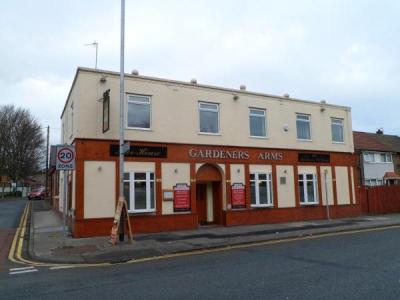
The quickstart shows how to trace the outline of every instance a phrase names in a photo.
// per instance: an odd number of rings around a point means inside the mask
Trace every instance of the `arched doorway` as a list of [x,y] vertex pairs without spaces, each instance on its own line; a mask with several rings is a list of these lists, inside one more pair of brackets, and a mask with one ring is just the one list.
[[200,225],[213,224],[223,224],[222,201],[222,176],[221,172],[218,167],[210,164],[205,164],[198,169],[196,176],[196,205],[198,217],[198,221]]

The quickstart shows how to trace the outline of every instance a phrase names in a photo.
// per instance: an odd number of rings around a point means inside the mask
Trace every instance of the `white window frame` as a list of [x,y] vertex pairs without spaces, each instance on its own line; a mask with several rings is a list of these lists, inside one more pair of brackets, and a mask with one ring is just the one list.
[[[255,184],[255,190],[256,202],[255,204],[251,204],[251,207],[273,207],[273,188],[272,177],[272,173],[260,172],[253,172],[250,174],[254,174],[254,180],[250,180],[250,182],[254,182]],[[260,203],[260,199],[259,184],[261,182],[266,182],[267,190],[267,203],[263,204],[264,203]],[[262,179],[262,180],[259,179],[259,175],[266,175],[266,180]]]
[[[310,114],[300,113],[296,113],[296,137],[298,141],[312,141],[312,133],[311,120],[311,116]],[[297,125],[297,123],[298,121],[306,123],[308,123],[309,127],[310,138],[308,139],[299,138],[299,131]],[[308,118],[308,120],[298,119],[299,116],[306,117]]]
[[385,185],[385,180],[382,178],[367,178],[369,179],[365,179],[365,185],[368,186],[374,187],[375,186],[380,186]]
[[[126,129],[142,130],[147,131],[151,131],[152,129],[152,97],[148,95],[132,94],[127,94],[126,105],[126,113],[125,117],[126,121]],[[149,127],[131,127],[129,126],[128,117],[129,111],[128,106],[129,108],[129,103],[132,103],[138,105],[148,105],[150,114],[149,115]],[[146,98],[148,99],[148,103],[140,102],[141,101],[130,100],[130,97],[137,97]]]
[[364,153],[363,154],[363,158],[365,162],[369,163],[373,163],[375,160],[374,154],[370,152],[366,152]]
[[[317,174],[313,173],[299,173],[298,176],[298,185],[299,193],[301,193],[300,184],[301,180],[303,182],[303,186],[304,188],[303,192],[304,198],[304,202],[301,202],[301,196],[299,200],[300,201],[300,205],[315,205],[319,204],[318,185],[318,179]],[[308,201],[307,184],[309,182],[313,182],[313,190],[315,202]],[[314,179],[307,179],[307,175],[312,175]],[[300,179],[300,176],[303,176],[303,179]]]
[[[389,164],[393,163],[392,153],[382,152],[374,152],[368,151],[370,152],[364,152],[363,154],[363,158],[366,163],[385,164]],[[382,156],[384,156],[384,161],[381,160]]]
[[[129,204],[130,210],[127,212],[132,213],[148,213],[156,211],[156,183],[155,172],[149,171],[132,171],[128,172],[124,172],[129,174],[129,179],[124,179],[124,182],[129,182],[129,197],[130,195]],[[146,182],[146,209],[135,209],[135,182]],[[151,198],[150,194],[151,188],[151,182],[154,182],[153,186],[154,190],[153,192],[154,198],[154,208],[150,208],[151,206]],[[135,180],[135,173],[146,173],[146,179],[142,180]],[[150,174],[153,174],[153,179],[150,179]]]
[[69,118],[70,116],[69,125],[69,129],[70,137],[71,139],[73,135],[74,125],[74,121],[73,123],[74,117],[74,103],[72,102],[69,109]]
[[[345,143],[344,128],[344,119],[342,118],[338,118],[332,117],[331,120],[331,131],[332,143],[339,144],[343,144]],[[334,140],[333,129],[333,125],[341,127],[343,140],[341,141],[336,141]]]
[[[267,110],[262,108],[249,107],[249,127],[250,137],[255,138],[268,138],[268,134],[267,115]],[[264,119],[264,131],[265,135],[259,135],[261,136],[251,134],[251,117],[265,118]],[[252,114],[252,111],[259,111],[263,113],[263,116],[259,114]]]
[[[206,135],[221,135],[220,124],[220,107],[219,103],[203,101],[199,101],[198,104],[198,124],[199,134]],[[201,131],[201,116],[200,118],[201,111],[207,111],[216,112],[217,114],[217,123],[218,129],[216,133],[212,132],[205,132]],[[215,109],[207,108],[201,108],[201,104],[212,105],[214,105],[218,108]]]

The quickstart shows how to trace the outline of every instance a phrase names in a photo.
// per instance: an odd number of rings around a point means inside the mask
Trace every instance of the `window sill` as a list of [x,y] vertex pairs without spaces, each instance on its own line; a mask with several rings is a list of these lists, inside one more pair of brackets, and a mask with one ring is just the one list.
[[274,206],[272,205],[252,205],[251,208],[253,209],[257,209],[270,208],[274,208]]
[[202,135],[217,136],[222,136],[222,134],[220,133],[212,133],[202,132],[198,132],[198,135]]
[[154,210],[142,210],[140,211],[128,211],[128,214],[131,215],[155,215],[156,211]]
[[267,136],[249,136],[249,138],[256,139],[269,139],[269,137]]
[[346,143],[344,142],[340,142],[332,141],[332,144],[339,144],[343,145]]
[[302,142],[312,142],[312,139],[301,139],[297,138],[297,141]]
[[126,127],[125,130],[132,130],[147,131],[151,132],[154,131],[150,128],[146,128],[130,127]]

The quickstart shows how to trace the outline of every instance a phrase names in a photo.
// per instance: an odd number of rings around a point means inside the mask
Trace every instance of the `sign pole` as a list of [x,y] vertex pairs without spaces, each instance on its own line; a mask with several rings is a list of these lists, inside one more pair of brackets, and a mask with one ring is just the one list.
[[63,171],[64,177],[64,182],[63,201],[63,247],[67,246],[66,245],[66,221],[67,207],[66,209],[67,201],[67,189],[68,185],[67,180],[68,182],[67,175],[67,171],[65,170]]
[[75,146],[63,145],[58,145],[56,149],[56,171],[64,171],[63,174],[64,185],[63,194],[63,200],[62,198],[63,207],[62,211],[63,215],[63,246],[66,247],[66,234],[67,236],[66,227],[67,210],[68,182],[68,170],[75,170]]

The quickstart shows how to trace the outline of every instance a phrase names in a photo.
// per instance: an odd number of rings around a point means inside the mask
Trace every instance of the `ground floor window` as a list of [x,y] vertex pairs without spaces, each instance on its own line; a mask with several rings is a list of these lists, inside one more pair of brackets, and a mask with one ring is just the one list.
[[250,176],[251,200],[251,207],[264,207],[273,205],[272,188],[272,173],[251,173]]
[[303,204],[317,204],[318,202],[317,185],[318,187],[317,180],[317,175],[315,174],[310,174],[304,173],[306,174],[299,174],[299,181],[300,203]]
[[124,195],[126,200],[127,200],[129,212],[151,212],[155,211],[155,178],[153,172],[130,172],[124,174]]
[[365,185],[368,186],[380,186],[384,184],[384,183],[383,179],[366,179],[365,181]]

